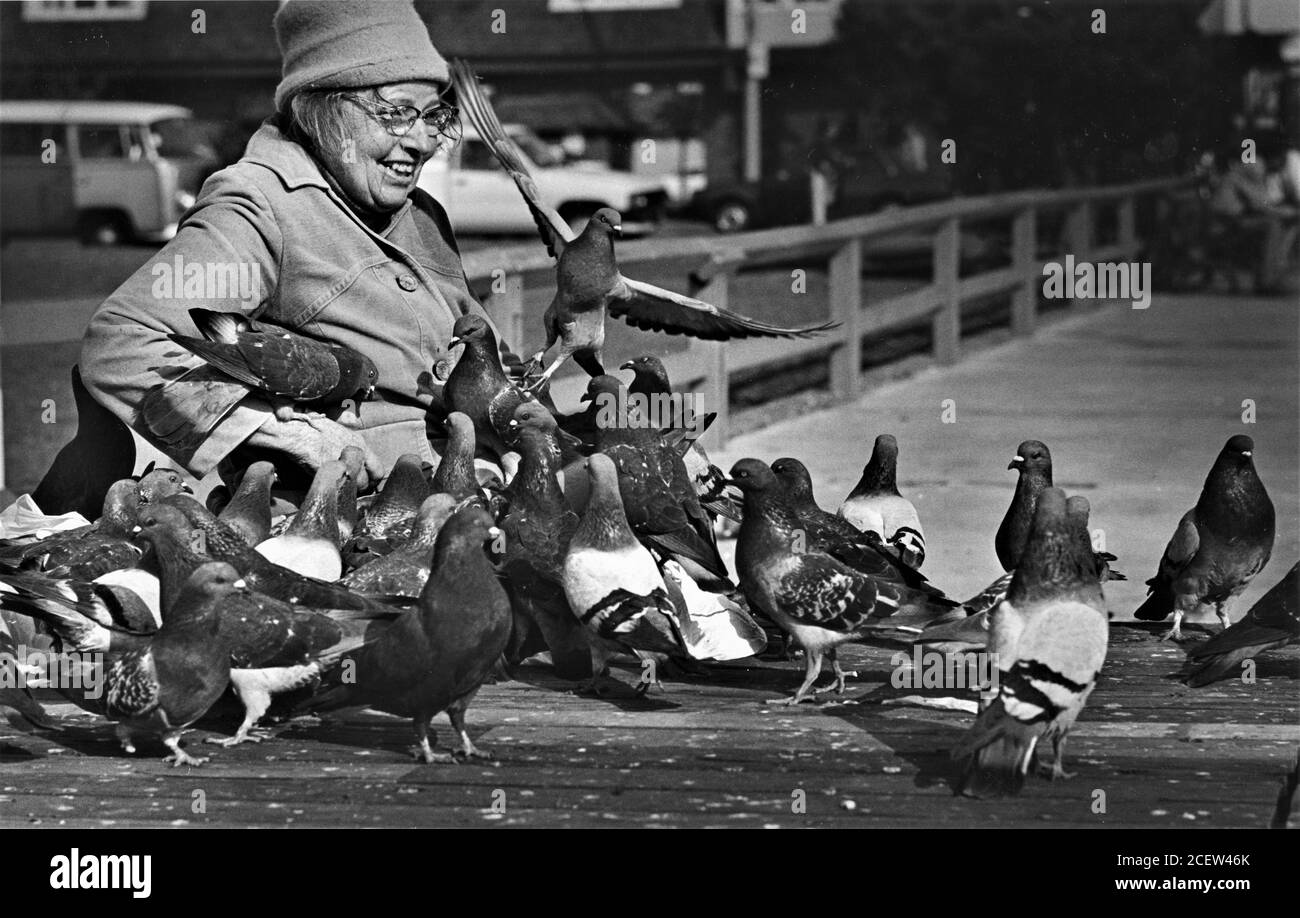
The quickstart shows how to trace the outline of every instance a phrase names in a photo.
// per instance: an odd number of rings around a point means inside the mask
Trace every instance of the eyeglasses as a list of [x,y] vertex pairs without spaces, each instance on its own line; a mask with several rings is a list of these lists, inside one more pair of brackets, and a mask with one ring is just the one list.
[[366,108],[389,133],[400,138],[408,134],[418,120],[422,120],[430,135],[439,136],[453,142],[460,138],[459,110],[449,103],[439,102],[422,112],[412,106],[378,102],[350,92],[343,97]]

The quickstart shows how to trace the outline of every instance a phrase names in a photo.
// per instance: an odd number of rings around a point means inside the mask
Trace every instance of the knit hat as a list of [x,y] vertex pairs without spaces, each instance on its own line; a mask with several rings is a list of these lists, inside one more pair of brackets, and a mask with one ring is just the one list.
[[447,83],[450,75],[445,60],[433,46],[426,27],[410,0],[285,0],[274,17],[274,28],[283,59],[283,75],[274,95],[277,111],[287,111],[290,98],[301,90],[357,88],[417,80]]

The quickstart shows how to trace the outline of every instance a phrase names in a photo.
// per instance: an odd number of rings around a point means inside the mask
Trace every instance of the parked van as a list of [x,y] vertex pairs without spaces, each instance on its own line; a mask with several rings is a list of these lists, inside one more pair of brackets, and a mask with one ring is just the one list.
[[[619,210],[625,235],[642,235],[653,232],[663,217],[668,197],[661,178],[642,176],[586,161],[565,166],[564,157],[522,125],[505,125],[506,132],[518,146],[544,202],[553,207],[578,232],[601,206]],[[417,184],[445,207],[458,234],[515,234],[536,232],[533,218],[520,192],[472,127],[466,124],[461,141],[449,151],[441,151],[424,165]]]
[[0,233],[4,236],[76,232],[89,244],[113,244],[124,240],[165,241],[175,235],[180,216],[193,204],[200,182],[218,166],[216,153],[200,136],[190,110],[178,106],[130,102],[66,101],[4,101],[0,101]]

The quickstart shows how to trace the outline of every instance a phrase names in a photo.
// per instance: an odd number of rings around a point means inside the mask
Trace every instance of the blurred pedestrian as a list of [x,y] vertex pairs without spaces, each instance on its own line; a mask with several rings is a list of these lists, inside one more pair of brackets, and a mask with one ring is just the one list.
[[1286,201],[1280,182],[1271,179],[1269,163],[1281,169],[1280,151],[1261,141],[1255,156],[1245,161],[1238,147],[1230,147],[1225,170],[1218,178],[1211,201],[1211,210],[1217,216],[1231,222],[1236,231],[1250,235],[1258,240],[1259,261],[1256,273],[1256,288],[1261,292],[1278,292],[1285,287],[1288,273],[1293,265],[1300,211]]

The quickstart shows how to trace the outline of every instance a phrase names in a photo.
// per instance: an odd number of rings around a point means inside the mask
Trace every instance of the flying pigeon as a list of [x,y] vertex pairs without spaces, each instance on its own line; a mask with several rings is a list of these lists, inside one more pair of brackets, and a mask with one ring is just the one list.
[[272,397],[277,418],[285,422],[295,416],[294,405],[332,406],[342,404],[349,399],[359,402],[372,394],[378,382],[378,370],[371,359],[341,344],[322,341],[251,319],[245,315],[194,308],[189,313],[202,338],[169,333],[168,338],[235,380]]
[[1236,434],[1225,443],[1206,480],[1196,506],[1183,516],[1160,561],[1156,575],[1147,582],[1150,596],[1134,613],[1139,620],[1159,621],[1174,613],[1174,625],[1164,637],[1180,641],[1182,617],[1204,605],[1213,605],[1225,630],[1231,623],[1226,609],[1229,601],[1242,592],[1266,564],[1274,544],[1275,510],[1254,467],[1252,438]]
[[1050,770],[1052,778],[1071,777],[1063,768],[1063,748],[1069,730],[1086,703],[1106,657],[1108,638],[1107,615],[1087,533],[1067,514],[1065,494],[1052,487],[1040,493],[1030,532],[1005,601],[994,611],[988,648],[998,665],[996,693],[952,754],[959,771],[953,790],[976,797],[1014,795],[1020,791],[1040,741],[1052,741],[1055,758]]
[[836,658],[836,648],[843,643],[866,639],[910,639],[932,622],[954,619],[962,614],[956,603],[919,590],[869,576],[807,546],[800,519],[787,500],[781,483],[766,464],[756,459],[742,459],[731,468],[730,479],[745,495],[736,557],[741,587],[750,604],[774,620],[803,647],[806,657],[805,681],[786,703],[795,705],[810,698],[824,658],[830,661],[835,675],[835,691],[843,693],[846,676]]
[[544,203],[523,160],[479,88],[475,74],[467,64],[458,60],[452,67],[458,101],[482,139],[513,180],[526,201],[549,253],[557,259],[557,293],[545,315],[546,345],[537,360],[559,340],[561,346],[557,357],[534,386],[543,385],[570,356],[592,377],[606,372],[601,361],[605,314],[624,319],[634,327],[713,340],[753,337],[806,337],[836,326],[837,322],[799,328],[787,328],[768,324],[670,291],[624,277],[617,268],[612,238],[621,232],[621,217],[611,208],[598,209],[582,232],[576,236],[556,211]]
[[[197,569],[182,587],[160,630],[115,647],[107,641],[93,649],[104,655],[104,663],[84,663],[83,684],[96,687],[95,679],[102,679],[102,694],[93,702],[88,693],[78,704],[89,704],[115,722],[119,739],[126,753],[135,753],[134,737],[139,735],[158,736],[173,753],[165,760],[177,765],[199,766],[208,759],[189,755],[180,746],[181,733],[209,710],[225,690],[230,680],[230,651],[220,636],[221,609],[234,593],[246,587],[229,565],[206,565]],[[64,616],[43,605],[33,605],[32,612],[58,630],[62,621],[75,619],[77,612]],[[83,617],[81,632],[93,630],[94,622]]]
[[604,406],[609,414],[597,427],[596,438],[599,451],[609,458],[618,469],[618,482],[627,519],[636,535],[658,551],[674,558],[703,586],[731,588],[728,571],[718,552],[712,522],[701,507],[681,457],[661,439],[658,431],[644,418],[630,411],[626,399],[621,397],[621,382],[606,376],[599,400],[605,399],[605,392],[613,392]]
[[246,543],[252,548],[269,538],[272,523],[271,506],[271,488],[276,476],[275,466],[269,461],[257,461],[248,466],[229,502],[218,512],[218,519],[242,535]]
[[998,558],[1006,572],[1015,570],[1029,534],[1038,499],[1042,491],[1053,484],[1051,455],[1046,445],[1037,440],[1027,440],[1021,443],[1007,469],[1018,469],[1018,479],[1011,503],[995,536],[995,547]]
[[887,433],[876,438],[871,456],[859,480],[838,510],[838,514],[860,530],[874,533],[896,550],[901,561],[911,568],[920,569],[925,559],[925,540],[918,514],[910,501],[900,495],[896,483],[897,440]]
[[[586,460],[591,482],[587,506],[569,543],[563,566],[563,586],[571,611],[588,630],[590,639],[592,676],[586,687],[600,693],[600,681],[607,675],[609,657],[616,653],[651,653],[686,657],[689,653],[660,569],[647,549],[638,541],[628,523],[620,493],[620,479],[614,461],[598,452]],[[658,681],[657,669],[651,666],[648,677],[638,681],[637,694],[643,694]]]
[[557,674],[566,679],[589,679],[591,656],[583,629],[570,610],[563,586],[564,561],[579,518],[568,506],[558,480],[561,455],[555,418],[539,403],[523,403],[517,409],[511,425],[521,456],[520,468],[505,491],[509,506],[500,523],[506,545],[499,567],[514,612],[514,631],[505,657],[510,665],[541,651],[549,649]]
[[355,655],[355,679],[336,678],[324,692],[307,702],[313,710],[331,710],[363,704],[393,714],[412,718],[417,739],[416,757],[427,763],[453,761],[451,754],[434,752],[429,722],[441,711],[446,711],[466,757],[491,758],[472,743],[465,726],[465,711],[503,652],[510,635],[511,613],[509,601],[487,557],[486,544],[500,535],[487,512],[478,507],[469,506],[455,512],[438,535],[433,561],[433,572],[420,597],[418,607],[406,611],[382,636]]
[[1199,687],[1229,676],[1240,675],[1242,663],[1268,650],[1284,647],[1300,640],[1300,570],[1299,563],[1292,567],[1285,577],[1260,598],[1245,616],[1225,630],[1197,646],[1189,652],[1183,675],[1188,685]]
[[342,479],[349,474],[345,463],[340,460],[323,462],[317,470],[307,495],[285,531],[256,545],[255,550],[264,557],[273,562],[305,576],[327,581],[337,581],[344,571],[340,551],[338,513],[338,497]]

